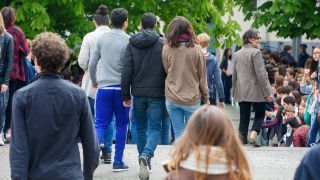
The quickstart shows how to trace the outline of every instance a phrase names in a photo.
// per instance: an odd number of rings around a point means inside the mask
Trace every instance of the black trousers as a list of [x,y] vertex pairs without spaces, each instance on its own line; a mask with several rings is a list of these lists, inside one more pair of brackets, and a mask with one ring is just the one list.
[[246,144],[247,144],[248,129],[250,120],[251,108],[253,104],[255,115],[254,120],[251,131],[255,131],[259,133],[264,120],[265,115],[266,103],[264,102],[241,102],[239,103],[240,109],[240,117],[239,132],[243,143]]
[[26,82],[15,79],[16,80],[10,80],[9,83],[9,97],[7,106],[6,111],[6,119],[5,123],[4,132],[11,128],[12,112],[12,102],[14,93],[18,90],[23,87],[27,84]]

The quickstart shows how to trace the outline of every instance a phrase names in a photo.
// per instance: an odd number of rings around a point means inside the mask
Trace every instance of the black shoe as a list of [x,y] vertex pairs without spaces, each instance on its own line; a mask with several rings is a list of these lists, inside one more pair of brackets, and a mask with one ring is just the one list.
[[104,164],[111,164],[111,152],[102,152],[102,154],[100,158],[101,159],[102,159]]
[[233,102],[229,101],[225,101],[226,102],[224,103],[229,105]]
[[129,168],[128,165],[127,165],[124,163],[123,162],[119,163],[119,164],[114,162],[113,165],[113,169],[112,170],[113,172],[117,172],[128,171]]
[[140,168],[139,177],[141,180],[148,180],[149,178],[149,172],[148,161],[148,157],[144,156],[140,156],[139,159],[139,164]]
[[147,160],[148,168],[149,172],[152,172],[151,160],[152,159],[148,157]]

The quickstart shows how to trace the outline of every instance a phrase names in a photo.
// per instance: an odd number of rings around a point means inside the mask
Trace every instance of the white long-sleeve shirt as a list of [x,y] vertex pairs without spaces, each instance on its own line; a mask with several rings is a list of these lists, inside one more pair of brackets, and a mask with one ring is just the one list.
[[111,30],[108,26],[99,26],[96,30],[87,34],[83,39],[78,59],[79,66],[85,71],[83,78],[81,87],[84,89],[87,95],[88,96],[94,99],[95,99],[97,89],[92,87],[92,84],[88,68],[89,64],[90,57],[92,54],[96,44],[99,38],[105,33]]

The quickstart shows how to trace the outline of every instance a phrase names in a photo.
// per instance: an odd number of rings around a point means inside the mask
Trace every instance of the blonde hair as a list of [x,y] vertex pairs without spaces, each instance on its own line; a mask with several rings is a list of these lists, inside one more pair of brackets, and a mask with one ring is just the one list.
[[5,30],[5,26],[2,15],[0,12],[0,34],[2,34],[6,29]]
[[[170,171],[179,169],[180,163],[188,157],[191,153],[195,153],[196,160],[199,164],[200,158],[201,146],[216,146],[224,149],[227,161],[227,165],[229,170],[228,175],[230,180],[248,180],[252,179],[252,173],[242,145],[239,139],[237,131],[234,127],[230,119],[223,110],[218,109],[217,107],[205,105],[195,111],[188,122],[187,126],[182,135],[176,143],[173,150],[172,157],[168,164],[168,170]],[[206,155],[206,172],[208,172],[208,167],[210,163],[210,148],[205,151]],[[196,172],[194,177],[201,180],[206,178],[207,174]],[[236,166],[236,170],[232,169]]]
[[210,42],[210,38],[208,34],[206,33],[202,33],[197,36],[197,37],[200,44],[202,48],[208,47]]

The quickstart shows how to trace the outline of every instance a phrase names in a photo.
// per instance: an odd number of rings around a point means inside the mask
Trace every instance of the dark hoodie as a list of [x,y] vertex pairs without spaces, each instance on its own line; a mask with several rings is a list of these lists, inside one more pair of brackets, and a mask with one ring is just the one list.
[[121,59],[123,67],[122,71],[121,82],[122,96],[123,100],[127,100],[131,99],[130,90],[131,86],[131,92],[134,97],[156,98],[160,98],[164,97],[164,93],[165,83],[166,74],[162,62],[162,56],[163,40],[157,32],[151,29],[147,29],[134,35],[130,38],[126,49],[125,56]]

